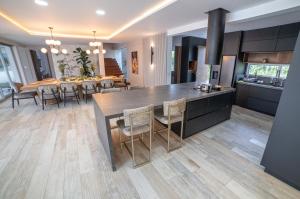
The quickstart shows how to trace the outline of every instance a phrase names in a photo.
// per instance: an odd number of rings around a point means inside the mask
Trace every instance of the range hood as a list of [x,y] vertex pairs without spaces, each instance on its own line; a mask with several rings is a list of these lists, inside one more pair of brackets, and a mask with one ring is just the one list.
[[219,9],[212,10],[208,12],[207,11],[208,17],[208,28],[207,32],[206,49],[205,64],[214,65],[219,65],[223,46],[224,34],[225,27],[226,15],[228,11],[222,8],[217,8]]

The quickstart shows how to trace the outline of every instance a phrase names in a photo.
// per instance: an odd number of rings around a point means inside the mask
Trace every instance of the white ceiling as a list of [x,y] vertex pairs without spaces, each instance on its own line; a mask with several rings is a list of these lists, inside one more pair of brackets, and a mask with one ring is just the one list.
[[[41,32],[48,32],[47,26],[51,26],[55,27],[54,33],[73,35],[82,35],[87,36],[92,35],[91,31],[96,29],[98,37],[110,35],[142,14],[166,0],[68,0],[48,0],[50,6],[44,7],[36,5],[33,0],[0,0],[0,11],[13,19],[23,26],[32,31]],[[268,0],[173,0],[169,5],[136,23],[129,27],[112,38],[109,42],[122,42],[149,35],[161,32],[165,32],[170,29],[203,20],[207,19],[206,11],[221,7],[228,10],[232,13],[239,12],[240,10],[274,1]],[[30,35],[26,32],[0,16],[0,37],[28,45],[43,45],[45,36],[34,36]],[[66,38],[59,38],[64,43],[74,43],[78,44],[85,43],[90,39]],[[106,16],[97,16],[95,13],[96,9],[102,9],[106,11]],[[234,24],[232,29],[239,29],[239,24]],[[284,0],[288,2],[294,0]],[[278,20],[272,20],[276,23]],[[261,22],[264,24],[270,22]]]

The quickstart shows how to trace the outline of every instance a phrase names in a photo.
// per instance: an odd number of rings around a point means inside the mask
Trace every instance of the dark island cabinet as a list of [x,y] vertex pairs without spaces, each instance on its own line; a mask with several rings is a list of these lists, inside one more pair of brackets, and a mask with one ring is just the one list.
[[[231,110],[233,102],[233,97],[234,93],[233,92],[229,93],[226,93],[214,96],[193,101],[187,103],[187,108],[185,113],[185,117],[183,139],[215,125],[226,120],[230,119],[231,114]],[[179,135],[180,133],[180,123],[176,123],[172,125],[172,130]]]

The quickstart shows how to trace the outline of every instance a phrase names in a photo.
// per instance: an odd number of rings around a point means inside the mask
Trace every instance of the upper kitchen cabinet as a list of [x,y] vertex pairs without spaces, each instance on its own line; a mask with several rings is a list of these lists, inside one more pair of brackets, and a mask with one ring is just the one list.
[[224,40],[223,44],[222,55],[237,55],[239,53],[241,38],[242,33],[240,30],[239,32],[235,32],[225,33],[224,36]]
[[294,23],[292,24],[291,24],[280,26],[280,29],[278,34],[278,38],[275,51],[293,51],[296,43],[297,38],[300,28],[300,23]]
[[299,31],[300,27],[300,23],[295,23],[279,26],[273,27],[260,29],[245,31],[243,35],[242,45],[241,50],[243,52],[272,52],[289,51],[293,51]]
[[275,50],[277,41],[277,37],[279,30],[279,26],[275,26],[277,27],[266,28],[247,31],[244,32],[244,33],[241,51],[244,52],[272,52]]

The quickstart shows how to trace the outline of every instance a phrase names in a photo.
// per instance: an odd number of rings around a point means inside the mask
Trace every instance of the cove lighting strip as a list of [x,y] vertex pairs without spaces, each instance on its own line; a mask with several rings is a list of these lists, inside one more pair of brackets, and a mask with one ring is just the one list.
[[[148,17],[172,4],[176,2],[178,0],[164,0],[147,10],[143,13],[130,21],[114,32],[108,36],[101,36],[96,37],[96,39],[103,40],[109,40],[132,26],[137,23]],[[42,32],[31,30],[27,28],[9,16],[0,11],[0,16],[2,17],[22,30],[31,35],[36,36],[50,36],[48,32]],[[68,34],[56,33],[52,35],[57,37],[72,38],[89,39],[92,37],[89,35],[80,35]]]

